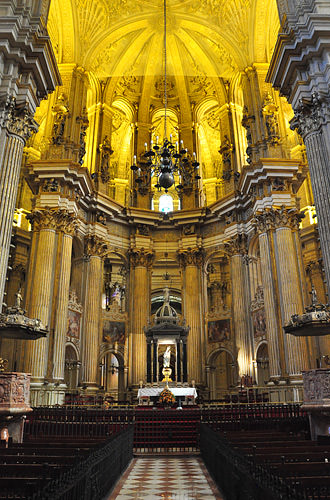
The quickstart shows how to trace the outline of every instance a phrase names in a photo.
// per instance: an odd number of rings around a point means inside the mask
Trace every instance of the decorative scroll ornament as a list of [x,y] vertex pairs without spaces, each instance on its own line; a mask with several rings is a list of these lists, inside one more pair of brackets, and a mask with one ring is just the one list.
[[294,117],[290,123],[290,129],[295,130],[305,139],[308,135],[319,131],[321,126],[325,123],[327,118],[329,119],[329,99],[316,92],[313,92],[311,100],[300,99],[297,107],[294,111]]
[[272,209],[256,214],[253,222],[256,230],[261,233],[265,232],[271,229],[276,229],[282,227],[289,227],[292,229],[298,229],[302,219],[305,217],[304,213],[300,212],[294,208],[289,209],[283,206],[279,209]]
[[225,250],[226,250],[228,254],[232,256],[235,255],[239,255],[243,256],[247,255],[247,236],[244,234],[239,234],[224,243]]
[[34,231],[40,231],[46,229],[50,229],[56,231],[61,231],[69,235],[73,236],[77,229],[78,221],[74,215],[65,210],[59,209],[54,209],[46,208],[44,209],[34,210],[32,213],[27,215],[27,218],[30,222],[32,226]]
[[82,304],[78,302],[78,298],[75,290],[73,289],[69,291],[69,295],[68,308],[73,311],[80,313],[82,313],[83,309],[83,308]]
[[38,132],[38,124],[33,118],[33,114],[30,112],[27,104],[18,105],[16,102],[16,98],[12,96],[0,101],[0,126],[7,129],[10,134],[14,134],[22,138],[26,142],[32,134]]
[[263,288],[260,284],[259,286],[258,284],[254,299],[255,300],[251,301],[251,311],[259,310],[260,309],[264,307],[264,293]]
[[143,248],[136,248],[130,249],[129,253],[130,261],[132,267],[144,267],[151,268],[155,256],[153,251],[149,249],[146,249],[142,247]]
[[177,252],[177,256],[179,263],[180,266],[184,268],[184,267],[189,266],[197,266],[199,267],[203,265],[205,253],[203,249],[201,247],[197,247],[193,248],[188,247],[187,249],[182,249]]
[[108,251],[108,247],[106,242],[101,238],[95,235],[89,235],[85,237],[85,242],[84,240],[85,245],[84,252],[86,258],[88,259],[92,256],[100,257],[101,258],[105,258]]

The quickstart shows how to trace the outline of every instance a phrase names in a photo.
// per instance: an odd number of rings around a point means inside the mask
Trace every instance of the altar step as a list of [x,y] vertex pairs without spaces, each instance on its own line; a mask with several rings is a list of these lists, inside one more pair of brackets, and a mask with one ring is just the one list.
[[158,499],[197,500],[225,500],[225,498],[219,491],[209,474],[200,457],[173,457],[164,456],[160,457],[153,457],[135,458],[132,462],[115,487],[112,493],[104,500],[129,500],[133,499],[154,500]]

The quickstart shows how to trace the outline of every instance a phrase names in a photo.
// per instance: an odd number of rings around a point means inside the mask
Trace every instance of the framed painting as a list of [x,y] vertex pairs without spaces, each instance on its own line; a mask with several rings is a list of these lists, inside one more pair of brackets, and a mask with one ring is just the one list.
[[114,343],[116,342],[121,344],[125,344],[125,322],[105,320],[103,324],[103,342],[108,343]]
[[231,332],[230,319],[219,319],[221,320],[208,321],[208,338],[209,342],[222,342],[230,339]]

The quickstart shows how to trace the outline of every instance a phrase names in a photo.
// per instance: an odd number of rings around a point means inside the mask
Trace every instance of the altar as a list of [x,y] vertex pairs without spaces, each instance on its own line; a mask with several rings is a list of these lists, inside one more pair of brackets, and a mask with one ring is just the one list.
[[[197,393],[196,388],[192,387],[169,387],[169,389],[176,398],[182,398],[184,404],[194,404],[197,397]],[[138,399],[140,405],[146,405],[150,404],[151,398],[159,397],[160,393],[164,390],[164,387],[147,387],[138,389]]]

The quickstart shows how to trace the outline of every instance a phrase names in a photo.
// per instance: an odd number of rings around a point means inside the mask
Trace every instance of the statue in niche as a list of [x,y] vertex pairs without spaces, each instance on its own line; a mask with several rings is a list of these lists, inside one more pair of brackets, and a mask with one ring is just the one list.
[[254,117],[248,115],[248,109],[246,105],[245,104],[243,111],[243,115],[242,124],[246,131],[247,147],[246,152],[247,158],[247,162],[249,165],[252,161],[252,137],[250,121],[255,118]]
[[59,145],[63,143],[63,138],[66,120],[69,115],[69,109],[67,101],[65,94],[61,93],[58,97],[56,104],[52,107],[52,111],[54,115],[54,121],[52,133],[52,143],[55,145]]
[[89,122],[86,110],[86,108],[84,107],[80,116],[77,117],[76,120],[80,125],[79,147],[78,160],[78,162],[81,166],[83,163],[83,159],[85,155],[86,151],[85,136],[86,138],[86,131],[89,125]]
[[[163,355],[163,368],[169,368],[170,366],[171,350],[170,346],[167,346],[166,350]],[[165,303],[165,300],[164,301]]]
[[101,158],[100,167],[101,175],[101,179],[103,183],[107,183],[110,179],[109,171],[110,165],[110,157],[113,153],[113,151],[111,147],[110,141],[107,135],[103,138],[103,142],[99,145],[99,150]]
[[267,133],[268,138],[270,139],[272,143],[276,144],[279,140],[278,124],[277,119],[278,108],[275,104],[272,96],[268,93],[264,99],[264,103],[262,108],[262,112],[264,116]]
[[232,167],[231,162],[232,164],[232,153],[234,149],[233,145],[227,135],[224,135],[224,138],[221,144],[221,146],[219,152],[222,156],[223,165],[225,170],[227,171],[231,171]]

